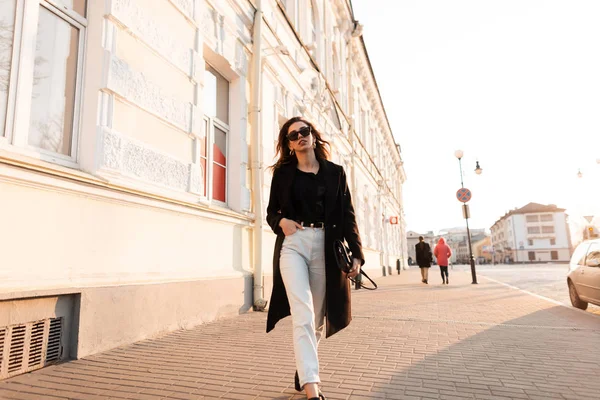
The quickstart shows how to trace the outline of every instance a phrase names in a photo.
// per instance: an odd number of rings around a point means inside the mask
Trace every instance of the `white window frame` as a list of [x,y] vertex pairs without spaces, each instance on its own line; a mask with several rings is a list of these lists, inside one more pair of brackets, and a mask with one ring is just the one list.
[[[226,124],[217,118],[209,117],[205,117],[208,123],[209,132],[206,132],[207,142],[207,180],[206,184],[208,185],[206,188],[207,199],[213,202],[223,205],[227,205],[228,195],[229,169],[227,165],[222,165],[214,161],[214,143],[215,127],[216,127],[225,132],[226,140],[226,145],[225,153],[226,161],[229,161],[229,140],[230,128],[228,124]],[[225,168],[225,201],[217,200],[213,198],[213,172],[215,163]]]
[[[10,151],[69,167],[78,168],[80,128],[81,123],[83,75],[86,46],[88,19],[56,0],[22,1],[17,0],[13,38],[13,43],[6,124],[5,135],[0,138],[0,148],[4,148]],[[79,31],[79,38],[74,100],[73,121],[70,156],[65,155],[38,148],[29,144],[31,104],[34,77],[35,47],[40,6],[68,23]]]
[[[204,181],[205,191],[202,197],[209,201],[223,206],[227,206],[229,197],[228,188],[230,179],[229,174],[229,169],[228,165],[223,166],[225,169],[225,201],[217,200],[213,198],[213,184],[214,148],[215,126],[225,132],[226,140],[226,147],[225,152],[226,162],[229,163],[229,145],[230,125],[216,117],[211,117],[204,115],[203,119],[205,123],[203,126],[208,128],[205,133],[206,147],[206,157],[207,161],[206,170],[206,178]],[[229,89],[227,94],[228,98],[228,114],[231,118],[231,81],[222,74],[211,64],[207,63],[205,68],[210,67],[214,72],[218,73],[221,77],[229,82]],[[199,163],[200,155],[197,159]]]

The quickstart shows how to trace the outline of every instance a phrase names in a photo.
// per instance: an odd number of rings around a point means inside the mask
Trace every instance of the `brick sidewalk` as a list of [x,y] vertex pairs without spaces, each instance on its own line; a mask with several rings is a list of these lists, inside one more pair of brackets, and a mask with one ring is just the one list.
[[[600,399],[600,317],[560,306],[480,278],[480,285],[471,285],[468,272],[451,272],[451,286],[441,286],[436,267],[431,269],[431,285],[421,285],[418,270],[403,271],[401,276],[380,278],[381,289],[375,292],[355,291],[353,299],[354,319],[350,327],[320,344],[323,392],[332,399]],[[291,344],[291,327],[289,318],[281,322],[275,331],[268,335],[264,334],[266,313],[251,313],[234,318],[204,325],[188,331],[179,331],[157,339],[145,341],[87,358],[55,366],[0,382],[0,399],[136,399],[140,400],[217,398],[234,399],[305,399],[293,390],[294,365]]]

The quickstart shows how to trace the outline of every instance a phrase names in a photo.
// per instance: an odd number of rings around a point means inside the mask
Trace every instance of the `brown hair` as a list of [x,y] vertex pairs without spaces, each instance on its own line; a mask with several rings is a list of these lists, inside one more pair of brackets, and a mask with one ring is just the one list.
[[297,116],[299,117],[294,117],[285,122],[281,128],[278,137],[278,142],[276,146],[276,152],[278,159],[276,163],[270,167],[274,171],[284,165],[297,161],[296,155],[292,154],[289,149],[289,140],[287,137],[290,126],[297,122],[303,122],[311,128],[311,132],[314,137],[316,145],[315,150],[315,155],[318,160],[328,160],[330,155],[329,150],[329,143],[323,139],[319,131],[314,126],[314,125],[304,118]]

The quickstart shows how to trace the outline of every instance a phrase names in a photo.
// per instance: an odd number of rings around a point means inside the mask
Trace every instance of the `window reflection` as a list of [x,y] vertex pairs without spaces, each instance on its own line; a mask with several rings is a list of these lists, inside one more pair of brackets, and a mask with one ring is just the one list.
[[11,67],[13,46],[15,14],[16,6],[16,0],[0,0],[0,136],[5,136],[6,119]]
[[586,265],[590,267],[596,267],[600,266],[600,245],[598,245],[594,243],[590,247],[589,251],[586,258]]
[[79,33],[76,28],[43,7],[40,7],[36,45],[36,59],[34,69],[34,81],[32,94],[31,121],[29,137],[29,144],[39,148],[66,155],[71,155],[72,139],[75,104],[75,90],[77,67]]
[[213,158],[213,199],[225,202],[226,200],[226,183],[227,149],[226,151],[227,143],[227,139],[226,132],[216,127],[215,126],[214,133]]
[[87,16],[86,15],[86,0],[58,0],[58,2],[73,10],[83,17]]
[[209,117],[215,117],[227,124],[229,123],[228,117],[229,115],[229,82],[211,67],[207,67],[204,76],[204,86],[203,90],[204,94],[204,104],[203,104],[205,115]]

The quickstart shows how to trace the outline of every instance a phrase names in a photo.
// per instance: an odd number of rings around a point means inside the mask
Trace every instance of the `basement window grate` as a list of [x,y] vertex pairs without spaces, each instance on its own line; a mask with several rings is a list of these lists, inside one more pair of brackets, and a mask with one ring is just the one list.
[[11,337],[9,355],[8,374],[12,373],[21,369],[23,364],[23,357],[25,349],[25,343],[26,325],[20,325],[13,327]]
[[6,327],[0,327],[0,378],[3,374],[4,347],[6,332],[7,331]]
[[45,327],[45,323],[41,321],[40,322],[34,323],[32,327],[29,356],[29,366],[32,367],[40,365],[42,360],[43,348],[43,343]]
[[57,318],[50,321],[46,359],[47,362],[52,362],[57,361],[60,359],[62,347],[61,348],[62,325],[62,318]]
[[13,376],[41,368],[55,362],[60,361],[62,354],[63,317],[40,320],[16,325],[0,327],[0,380]]

